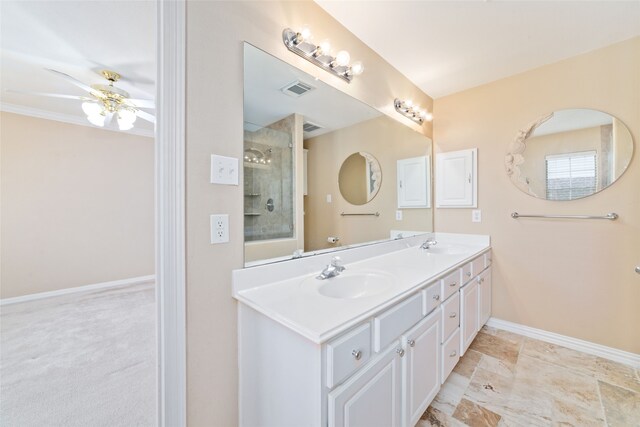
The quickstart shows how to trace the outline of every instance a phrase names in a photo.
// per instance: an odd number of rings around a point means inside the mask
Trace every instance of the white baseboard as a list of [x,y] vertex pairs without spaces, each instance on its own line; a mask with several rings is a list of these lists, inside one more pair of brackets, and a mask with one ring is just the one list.
[[0,299],[0,306],[36,300],[64,295],[68,294],[85,292],[121,286],[134,285],[155,282],[155,275],[149,275],[147,276],[143,276],[106,282],[81,286],[62,289],[54,291],[44,292],[32,294],[9,298]]
[[600,357],[620,363],[632,366],[636,368],[640,368],[640,354],[633,353],[578,339],[507,321],[491,317],[486,324],[487,326],[519,334],[523,336],[558,345]]

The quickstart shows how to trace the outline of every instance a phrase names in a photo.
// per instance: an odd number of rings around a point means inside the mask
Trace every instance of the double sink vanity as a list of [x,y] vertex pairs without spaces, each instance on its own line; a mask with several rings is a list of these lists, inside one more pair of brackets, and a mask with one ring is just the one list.
[[238,301],[240,396],[240,426],[414,426],[417,422],[491,313],[491,256],[489,236],[431,233],[386,242],[233,271],[233,295]]

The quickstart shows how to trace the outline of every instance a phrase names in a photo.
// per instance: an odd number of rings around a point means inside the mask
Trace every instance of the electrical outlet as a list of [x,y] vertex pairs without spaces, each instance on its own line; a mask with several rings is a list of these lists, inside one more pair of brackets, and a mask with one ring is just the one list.
[[218,155],[211,155],[211,161],[210,182],[215,184],[238,185],[238,173],[239,163],[237,158],[220,156]]
[[216,214],[210,216],[211,240],[211,244],[225,243],[229,241],[229,227],[228,214]]
[[472,222],[481,222],[481,210],[477,209],[478,210],[472,210]]
[[328,203],[332,203],[332,196],[331,194],[327,194],[326,197],[326,202]]
[[401,221],[403,218],[403,212],[401,210],[397,210],[396,212],[395,219],[399,221]]

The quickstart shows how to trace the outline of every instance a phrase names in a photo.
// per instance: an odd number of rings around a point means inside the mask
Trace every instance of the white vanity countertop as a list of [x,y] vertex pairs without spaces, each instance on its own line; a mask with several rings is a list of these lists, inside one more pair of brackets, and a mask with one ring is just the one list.
[[[315,343],[320,344],[407,296],[427,282],[431,282],[443,275],[445,271],[463,264],[490,247],[488,236],[462,235],[437,233],[435,236],[439,243],[435,248],[455,247],[455,254],[439,254],[420,249],[419,245],[426,237],[420,236],[384,244],[388,252],[364,258],[357,253],[358,249],[349,250],[259,267],[233,271],[234,297],[259,312],[297,332]],[[383,292],[366,297],[347,299],[326,297],[318,293],[314,284],[322,284],[332,279],[319,280],[314,279],[327,264],[331,256],[340,255],[346,270],[341,274],[345,275],[374,271],[393,276],[394,285]],[[268,277],[272,277],[273,282],[269,283]],[[282,276],[290,278],[280,280]],[[384,250],[379,246],[378,251]]]

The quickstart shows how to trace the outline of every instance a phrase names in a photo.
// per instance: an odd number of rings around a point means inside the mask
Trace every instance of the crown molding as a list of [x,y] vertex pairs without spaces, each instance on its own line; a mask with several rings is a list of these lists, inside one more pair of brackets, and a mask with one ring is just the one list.
[[135,128],[126,131],[122,131],[114,129],[104,128],[100,128],[92,125],[86,120],[78,116],[38,109],[36,108],[13,104],[9,104],[4,102],[0,104],[0,111],[38,118],[43,119],[52,120],[65,123],[89,127],[99,130],[114,132],[131,134],[139,136],[154,138],[154,131],[145,129]]

